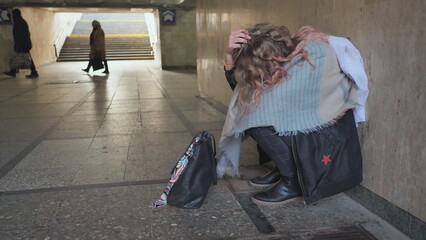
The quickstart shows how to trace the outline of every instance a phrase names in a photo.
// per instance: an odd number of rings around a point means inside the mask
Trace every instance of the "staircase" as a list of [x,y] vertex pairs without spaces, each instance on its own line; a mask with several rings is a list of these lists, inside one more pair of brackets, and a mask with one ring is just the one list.
[[154,60],[154,53],[149,38],[148,32],[143,14],[107,14],[98,13],[94,14],[83,14],[81,19],[74,28],[73,32],[66,40],[60,52],[57,62],[74,61],[88,61],[90,49],[89,37],[92,30],[91,23],[94,19],[99,21],[105,33],[106,57],[107,61],[116,60]]
[[[154,59],[154,54],[152,48],[149,43],[149,38],[145,37],[116,37],[112,38],[106,38],[106,58],[108,61],[115,60],[150,60]],[[90,46],[89,43],[89,38],[75,37],[68,37],[63,47],[57,60],[58,62],[73,61],[85,61],[89,59]]]

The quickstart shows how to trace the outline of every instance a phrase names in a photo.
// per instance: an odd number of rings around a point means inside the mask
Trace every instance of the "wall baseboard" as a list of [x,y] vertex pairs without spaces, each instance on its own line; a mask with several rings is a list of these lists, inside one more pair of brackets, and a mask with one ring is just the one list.
[[162,66],[162,69],[165,70],[187,70],[196,71],[197,69],[197,67],[195,66]]
[[426,223],[404,210],[396,206],[392,203],[381,197],[375,193],[362,186],[359,185],[345,192],[347,195],[356,201],[375,214],[383,219],[409,237],[413,239],[426,239]]

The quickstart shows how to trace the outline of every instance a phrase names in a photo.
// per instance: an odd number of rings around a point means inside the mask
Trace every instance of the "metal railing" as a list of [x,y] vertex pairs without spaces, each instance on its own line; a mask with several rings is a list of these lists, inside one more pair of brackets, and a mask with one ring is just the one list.
[[70,18],[72,19],[68,19],[65,24],[61,24],[58,28],[56,32],[58,33],[53,44],[52,43],[54,49],[55,57],[58,58],[60,53],[60,48],[61,50],[64,43],[68,35],[68,32],[71,33],[77,21],[77,18]]

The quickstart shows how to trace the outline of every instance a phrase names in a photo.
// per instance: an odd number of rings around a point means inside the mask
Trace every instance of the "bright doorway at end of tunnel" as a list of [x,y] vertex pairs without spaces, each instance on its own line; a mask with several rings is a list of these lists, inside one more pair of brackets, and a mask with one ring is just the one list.
[[106,54],[107,61],[122,60],[154,60],[154,54],[157,49],[161,49],[156,45],[158,41],[157,30],[157,21],[153,13],[83,13],[79,21],[77,21],[71,34],[66,38],[57,60],[58,62],[73,61],[87,61],[89,56],[90,46],[90,34],[92,30],[92,21],[96,20],[100,22],[105,34]]

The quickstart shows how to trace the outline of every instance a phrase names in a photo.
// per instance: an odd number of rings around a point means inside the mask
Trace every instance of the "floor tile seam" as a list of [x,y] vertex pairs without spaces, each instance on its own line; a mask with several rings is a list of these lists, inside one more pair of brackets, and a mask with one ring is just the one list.
[[[23,120],[30,121],[37,120],[52,119],[56,119],[60,117],[56,116],[28,116],[28,115],[24,117],[7,118],[0,118],[0,121],[4,121],[19,120]],[[29,118],[30,117],[32,118]]]
[[201,97],[198,98],[205,102],[210,106],[219,112],[226,116],[227,115],[228,107],[214,100],[209,98],[199,96]]
[[10,160],[0,168],[0,179],[1,179],[10,171],[17,165],[35,148],[42,142],[47,139],[48,139],[48,135],[52,133],[55,129],[58,126],[67,118],[72,115],[72,114],[78,107],[82,105],[89,96],[92,95],[98,86],[99,85],[95,85],[95,87],[90,91],[75,105],[69,110],[46,130],[39,136],[34,140],[25,148],[18,154],[13,158]]
[[134,134],[134,130],[133,130],[131,135],[127,149],[126,158],[124,165],[124,172],[122,181],[125,181],[126,176],[127,172],[127,165],[126,163],[128,162],[129,158],[132,145],[132,142]]
[[[68,137],[64,138],[58,137],[54,137],[56,138],[48,138],[44,140],[66,140],[73,139],[71,140],[86,139],[93,139],[93,137]],[[132,133],[122,133],[118,134],[114,134],[98,135],[96,133],[94,138],[101,138],[117,136],[132,136]],[[63,130],[65,129],[61,129],[59,130]],[[2,143],[1,140],[0,143]]]
[[233,193],[234,196],[237,201],[240,205],[241,207],[250,219],[253,224],[260,233],[266,234],[277,233],[277,231],[270,221],[269,221],[267,217],[263,212],[256,204],[251,201],[251,193]]
[[0,192],[0,196],[11,196],[31,194],[45,193],[58,192],[77,191],[82,190],[99,189],[119,187],[145,186],[155,185],[160,184],[166,184],[170,179],[154,179],[152,180],[146,180],[132,181],[120,182],[102,183],[92,184],[76,185],[57,187],[46,188],[30,189],[10,191],[4,191]]
[[177,106],[178,105],[174,102],[172,97],[168,94],[163,85],[158,79],[157,77],[151,69],[148,69],[148,70],[152,76],[154,82],[158,87],[162,93],[164,97],[168,103],[170,107],[179,119],[190,132],[194,137],[197,133],[197,131],[195,128],[182,112]]
[[2,103],[9,100],[19,96],[23,95],[36,89],[39,88],[39,87],[44,85],[45,83],[41,85],[38,85],[35,87],[29,89],[25,91],[10,97],[8,97],[2,100],[0,100],[0,103]]
[[260,233],[265,234],[276,234],[277,232],[275,228],[269,221],[266,216],[261,209],[256,204],[252,202],[250,196],[254,193],[249,191],[245,192],[237,192],[233,187],[229,179],[226,176],[224,179],[226,183],[227,187],[231,192],[244,211],[250,219],[253,224]]
[[[114,93],[109,101],[109,103],[106,109],[105,113],[103,113],[103,115],[102,119],[90,144],[89,143],[89,148],[91,147],[94,141],[97,136],[99,131],[101,128],[101,127],[105,121],[106,117],[111,106],[115,96],[119,88],[119,86],[117,86]],[[96,87],[96,88],[101,85],[99,84],[97,84]],[[119,81],[121,82],[122,78],[121,77]],[[96,89],[92,92],[95,93]]]
[[[23,103],[13,103],[15,102],[9,103],[0,103],[0,106],[2,106],[10,107],[15,106],[12,108],[16,108],[16,106],[20,107],[22,106],[41,107],[39,106],[50,104],[50,102],[35,102],[29,101],[29,102],[25,104]],[[54,103],[53,101],[52,103]],[[76,103],[75,101],[74,103]]]
[[61,215],[61,210],[63,207],[64,201],[66,200],[62,199],[57,203],[56,209],[57,210],[53,212],[55,213],[51,216],[48,226],[47,224],[47,231],[45,237],[44,235],[44,239],[50,239],[49,236],[50,236],[52,231],[54,228],[54,227],[58,225],[58,219]]
[[138,111],[137,122],[140,123],[140,124],[142,128],[142,122],[143,124],[142,118],[143,120],[142,113],[143,111],[142,110],[141,97],[139,83],[137,83],[138,99]]
[[132,136],[132,133],[125,133],[109,134],[97,134],[99,133],[95,134],[94,138],[100,138],[113,137],[118,136],[118,137],[122,136],[120,137],[128,136]]

